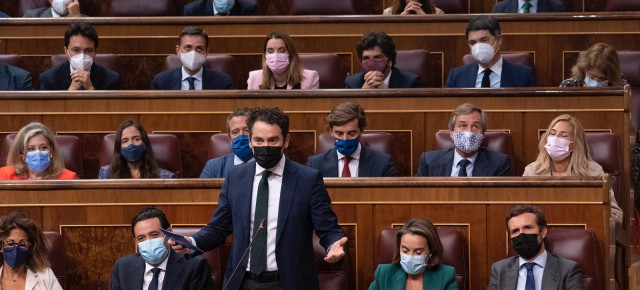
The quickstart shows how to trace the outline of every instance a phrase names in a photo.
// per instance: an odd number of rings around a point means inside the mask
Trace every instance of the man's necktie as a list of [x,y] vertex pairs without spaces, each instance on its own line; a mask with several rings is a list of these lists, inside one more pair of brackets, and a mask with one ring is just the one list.
[[351,173],[348,164],[349,166],[349,163],[352,158],[353,157],[347,156],[346,156],[342,158],[344,161],[343,171],[342,172],[341,177],[351,177]]
[[189,83],[189,90],[195,90],[195,82],[196,78],[192,77],[188,77],[187,80]]
[[[271,172],[266,170],[262,172],[262,177],[259,183],[254,215],[253,236],[259,230],[262,220],[267,218],[267,214],[269,194],[269,187],[268,178]],[[265,271],[267,266],[266,257],[267,238],[266,221],[264,227],[256,237],[251,248],[250,265],[250,269],[255,275],[259,275]]]
[[484,74],[482,80],[481,87],[486,88],[490,88],[491,86],[490,77],[489,77],[492,71],[490,69],[486,69],[484,72]]
[[526,267],[527,271],[527,277],[525,286],[525,290],[535,290],[535,281],[533,272],[533,268],[535,264],[536,263],[525,263],[524,266]]
[[461,159],[458,164],[460,167],[458,175],[460,177],[464,177],[468,176],[466,167],[471,163],[470,161],[466,159]]
[[159,282],[159,275],[161,271],[161,269],[159,268],[155,268],[151,269],[152,273],[153,273],[153,277],[149,285],[149,286],[148,290],[158,290]]
[[530,13],[530,9],[532,5],[530,2],[526,1],[525,2],[523,6],[523,13]]

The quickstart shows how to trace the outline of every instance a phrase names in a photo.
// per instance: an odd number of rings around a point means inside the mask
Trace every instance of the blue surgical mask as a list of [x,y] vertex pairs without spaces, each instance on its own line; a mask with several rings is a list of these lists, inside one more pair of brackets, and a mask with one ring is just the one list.
[[37,150],[35,151],[31,151],[26,154],[25,162],[30,170],[34,172],[39,173],[45,171],[49,167],[50,163],[50,151],[41,151]]
[[141,145],[137,145],[131,144],[125,148],[121,148],[121,154],[124,159],[129,162],[134,162],[139,161],[143,157],[146,150],[146,147],[144,143],[139,144]]
[[339,138],[334,138],[334,142],[336,150],[342,154],[348,156],[349,156],[355,152],[358,147],[359,142],[359,138],[349,140],[337,139]]
[[400,252],[401,259],[400,264],[404,271],[408,274],[413,275],[418,274],[424,271],[426,267],[426,261],[427,255],[407,255]]
[[586,87],[603,87],[608,86],[608,80],[605,80],[601,82],[598,82],[592,79],[587,76],[585,76],[584,82]]
[[248,135],[240,135],[238,136],[232,140],[232,146],[234,154],[239,157],[239,158],[245,162],[249,160],[253,157],[253,153],[252,150],[249,145],[249,139]]
[[148,263],[152,265],[156,265],[161,263],[165,259],[168,254],[168,250],[166,245],[164,243],[164,236],[159,238],[151,239],[138,243],[139,252],[144,260]]
[[483,134],[478,133],[466,132],[454,132],[452,138],[455,145],[459,150],[465,153],[469,154],[477,151],[482,143],[483,139]]
[[23,249],[16,245],[16,246],[8,248],[3,248],[3,259],[8,265],[12,269],[17,269],[25,263],[30,252],[30,249]]
[[218,13],[227,14],[228,14],[235,4],[235,0],[213,0],[213,5],[215,9]]

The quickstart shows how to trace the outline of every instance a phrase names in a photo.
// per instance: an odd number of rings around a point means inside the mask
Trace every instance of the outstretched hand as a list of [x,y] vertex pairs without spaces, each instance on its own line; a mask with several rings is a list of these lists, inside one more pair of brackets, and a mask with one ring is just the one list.
[[330,263],[334,263],[339,261],[343,258],[345,254],[344,247],[348,239],[347,237],[343,237],[343,238],[335,242],[331,247],[327,255],[324,259],[326,262]]

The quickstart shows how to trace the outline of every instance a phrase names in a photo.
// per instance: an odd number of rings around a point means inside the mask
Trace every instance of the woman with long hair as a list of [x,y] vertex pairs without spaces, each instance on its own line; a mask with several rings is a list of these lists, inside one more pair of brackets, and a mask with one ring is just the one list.
[[383,15],[415,15],[438,14],[445,14],[444,11],[436,7],[434,0],[395,0],[392,5],[392,6],[387,8],[383,11]]
[[604,43],[597,43],[585,51],[580,54],[576,63],[571,70],[571,78],[564,80],[559,87],[595,87],[618,86],[623,86],[628,83],[622,74],[620,64],[617,52],[612,46]]

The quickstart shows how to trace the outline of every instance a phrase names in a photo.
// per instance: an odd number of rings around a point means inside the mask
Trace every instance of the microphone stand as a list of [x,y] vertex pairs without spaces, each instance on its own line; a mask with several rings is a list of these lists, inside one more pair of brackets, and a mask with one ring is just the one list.
[[249,245],[244,252],[241,258],[233,271],[229,277],[229,278],[221,290],[225,290],[228,286],[232,278],[242,263],[241,263],[251,247],[255,241],[255,239],[260,232],[264,229],[264,225],[266,220],[264,217],[260,223],[258,230],[256,232],[253,236]]

